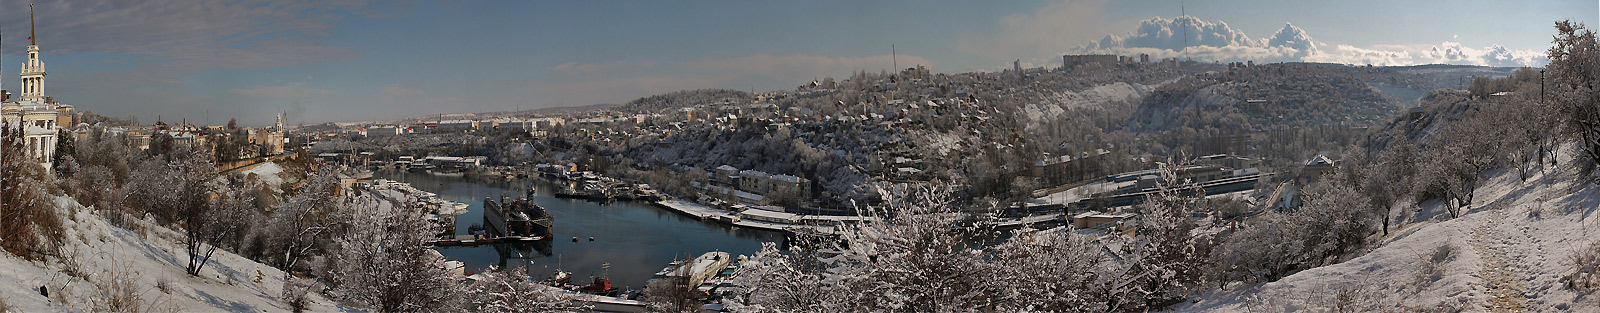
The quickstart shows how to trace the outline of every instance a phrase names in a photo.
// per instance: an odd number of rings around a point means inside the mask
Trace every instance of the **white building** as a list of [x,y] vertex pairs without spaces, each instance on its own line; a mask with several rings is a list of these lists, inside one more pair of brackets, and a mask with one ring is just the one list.
[[[73,106],[56,103],[51,97],[46,96],[44,89],[46,75],[43,62],[39,59],[40,50],[36,43],[36,37],[30,36],[30,44],[27,48],[27,60],[23,65],[20,73],[21,83],[21,100],[12,102],[9,98],[0,103],[0,120],[20,128],[24,131],[25,156],[35,160],[47,169],[51,168],[51,161],[55,152],[57,132],[73,125],[75,113]],[[32,23],[32,14],[30,10],[30,26]]]

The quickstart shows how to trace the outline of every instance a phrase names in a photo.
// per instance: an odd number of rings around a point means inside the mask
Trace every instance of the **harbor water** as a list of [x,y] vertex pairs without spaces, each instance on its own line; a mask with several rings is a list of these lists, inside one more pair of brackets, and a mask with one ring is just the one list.
[[619,201],[604,203],[553,197],[556,183],[540,178],[509,180],[494,178],[439,176],[423,173],[385,170],[374,173],[376,178],[405,182],[418,189],[435,193],[446,200],[470,204],[468,212],[457,217],[457,234],[465,234],[472,224],[483,224],[483,199],[487,197],[521,197],[530,186],[538,190],[531,202],[545,207],[554,218],[554,238],[538,242],[494,244],[470,247],[436,247],[448,259],[465,262],[468,272],[480,272],[492,265],[505,268],[526,267],[530,276],[541,279],[551,276],[558,268],[571,273],[574,284],[587,284],[592,276],[608,276],[614,286],[640,289],[651,276],[675,259],[692,258],[708,251],[725,251],[735,255],[753,255],[759,250],[762,242],[780,242],[784,238],[781,232],[753,229],[736,229],[731,226],[684,216],[655,206],[648,202]]

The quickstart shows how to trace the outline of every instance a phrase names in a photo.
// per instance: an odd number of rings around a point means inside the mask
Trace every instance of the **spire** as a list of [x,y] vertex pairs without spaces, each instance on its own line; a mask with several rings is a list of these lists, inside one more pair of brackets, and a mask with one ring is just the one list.
[[34,21],[33,5],[34,4],[30,3],[30,38],[29,36],[30,41],[30,45],[36,45]]

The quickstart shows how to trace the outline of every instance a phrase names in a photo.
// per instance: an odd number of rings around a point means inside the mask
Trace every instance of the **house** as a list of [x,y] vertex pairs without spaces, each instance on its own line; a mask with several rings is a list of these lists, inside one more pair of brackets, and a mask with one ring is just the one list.
[[1324,175],[1332,173],[1335,167],[1335,162],[1324,155],[1320,154],[1307,161],[1302,169],[1300,178],[1308,182],[1314,182],[1319,180]]
[[477,130],[479,127],[479,121],[473,120],[443,120],[438,123],[436,127],[437,131],[444,132],[468,132]]
[[1071,221],[1076,229],[1089,229],[1112,230],[1122,229],[1128,221],[1138,215],[1135,213],[1121,213],[1111,214],[1094,211],[1081,213],[1073,216]]
[[382,125],[365,128],[364,136],[369,137],[386,137],[395,136],[403,134],[404,129],[393,125]]
[[718,182],[731,185],[735,185],[739,183],[739,169],[728,165],[722,165],[713,169],[714,176],[711,180]]

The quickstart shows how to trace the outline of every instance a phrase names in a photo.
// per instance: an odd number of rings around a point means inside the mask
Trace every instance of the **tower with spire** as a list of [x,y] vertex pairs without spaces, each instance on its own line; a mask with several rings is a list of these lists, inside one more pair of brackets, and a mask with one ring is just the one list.
[[27,48],[27,61],[22,67],[20,75],[21,81],[21,99],[25,101],[31,101],[43,103],[46,99],[45,92],[45,80],[46,74],[44,65],[39,58],[40,50],[36,42],[34,23],[33,5],[30,3],[30,44]]

